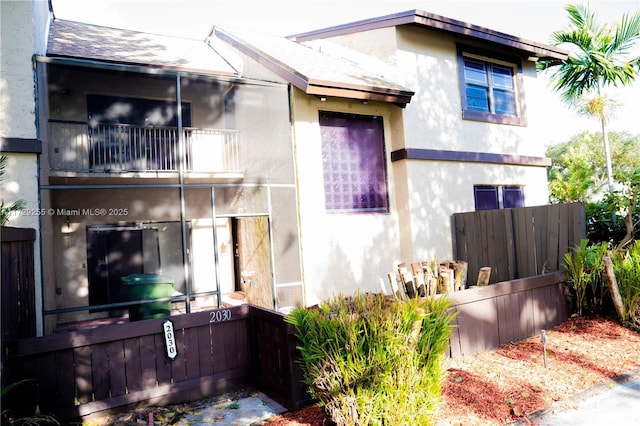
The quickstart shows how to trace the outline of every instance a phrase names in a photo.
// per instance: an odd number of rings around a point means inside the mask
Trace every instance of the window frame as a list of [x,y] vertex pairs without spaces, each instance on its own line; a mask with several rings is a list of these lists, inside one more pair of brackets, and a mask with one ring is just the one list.
[[[499,124],[523,126],[527,125],[524,93],[521,60],[515,57],[487,51],[467,46],[459,45],[457,53],[459,88],[461,103],[462,118],[468,120],[479,121]],[[490,91],[488,99],[490,112],[480,111],[468,108],[467,91],[467,80],[465,76],[465,59],[469,59],[486,65],[510,68],[513,73],[512,77],[515,112],[515,115],[504,114],[493,112],[493,88],[488,81],[488,87]],[[492,74],[487,71],[487,75]]]
[[[525,198],[524,185],[501,185],[481,184],[473,185],[474,197],[474,205],[475,211],[492,210],[510,208],[518,208],[521,206],[512,206],[506,207],[505,205],[506,191],[512,191],[517,189],[521,195],[522,203],[521,207],[525,207]],[[487,208],[479,209],[478,206],[478,190],[488,192],[490,191],[495,192],[497,204],[498,207],[486,209]]]
[[[385,119],[382,115],[354,113],[326,110],[318,110],[318,122],[321,134],[320,138],[322,157],[323,189],[325,212],[331,214],[339,214],[343,213],[352,214],[388,214],[390,211],[389,184],[387,151],[385,138],[384,123]],[[365,119],[376,119],[379,125],[380,137],[380,159],[382,167],[381,173],[382,178],[380,183],[384,184],[384,194],[379,194],[382,198],[382,205],[378,207],[360,207],[344,208],[332,207],[328,198],[335,193],[327,194],[327,188],[332,184],[327,182],[327,170],[325,164],[325,142],[322,136],[322,127],[323,116],[328,117]],[[363,171],[359,170],[360,174]]]

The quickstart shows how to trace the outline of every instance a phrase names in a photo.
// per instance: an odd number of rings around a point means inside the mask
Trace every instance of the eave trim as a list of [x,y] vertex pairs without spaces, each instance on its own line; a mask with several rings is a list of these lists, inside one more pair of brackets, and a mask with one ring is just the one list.
[[0,140],[0,152],[5,153],[23,153],[42,154],[42,142],[37,139],[22,138],[2,137]]
[[348,98],[362,100],[381,101],[405,105],[410,101],[415,92],[398,90],[387,88],[359,85],[311,78],[261,50],[218,28],[214,28],[215,35],[232,46],[275,73],[305,93],[311,95]]
[[391,162],[406,160],[443,161],[455,162],[478,163],[541,167],[547,167],[551,165],[551,159],[546,157],[523,156],[519,155],[461,151],[439,150],[411,148],[404,148],[391,152]]
[[565,60],[569,53],[561,49],[515,36],[439,15],[419,10],[410,10],[403,12],[359,21],[289,36],[290,39],[300,42],[331,37],[389,27],[403,25],[417,25],[429,29],[443,31],[509,47],[543,59],[556,59]]

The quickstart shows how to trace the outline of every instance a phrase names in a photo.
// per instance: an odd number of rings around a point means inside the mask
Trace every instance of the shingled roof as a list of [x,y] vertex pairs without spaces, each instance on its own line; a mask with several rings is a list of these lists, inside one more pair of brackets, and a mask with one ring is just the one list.
[[[355,63],[334,55],[330,55],[305,45],[280,37],[247,32],[238,32],[219,27],[214,27],[213,34],[258,62],[309,95],[341,97],[364,100],[377,100],[404,105],[409,102],[414,92],[390,80],[374,69],[362,69]],[[387,65],[380,62],[381,68]]]
[[51,25],[47,49],[47,56],[106,62],[114,64],[133,65],[165,69],[197,72],[227,76],[238,76],[238,71],[234,68],[205,41],[173,37],[94,25],[72,21],[54,19]]

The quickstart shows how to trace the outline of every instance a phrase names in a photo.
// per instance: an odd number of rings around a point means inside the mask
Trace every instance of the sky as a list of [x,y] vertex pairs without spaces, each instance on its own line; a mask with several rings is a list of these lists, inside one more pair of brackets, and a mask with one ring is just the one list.
[[[51,0],[56,18],[72,20],[113,27],[199,39],[203,40],[214,25],[284,36],[413,9],[420,9],[542,43],[549,43],[551,32],[567,27],[568,21],[564,0],[449,0],[419,1],[389,0],[300,0],[276,1],[215,0]],[[599,121],[582,117],[561,102],[558,94],[549,87],[548,112],[555,120],[548,143],[561,142],[584,130],[599,132]],[[640,135],[640,80],[633,85],[620,90],[611,89],[610,94],[621,104],[610,121],[610,129]],[[625,13],[633,13],[640,10],[640,0],[591,0],[590,4],[603,23],[617,21]],[[637,51],[640,55],[640,42]]]

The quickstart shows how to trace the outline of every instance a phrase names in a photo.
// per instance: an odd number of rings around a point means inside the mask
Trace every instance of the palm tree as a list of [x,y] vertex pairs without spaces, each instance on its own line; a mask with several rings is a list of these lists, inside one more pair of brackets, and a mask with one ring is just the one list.
[[610,149],[607,131],[607,120],[614,103],[603,91],[605,87],[611,85],[615,86],[632,84],[640,72],[640,57],[631,57],[630,52],[635,43],[640,37],[640,11],[630,15],[624,14],[618,23],[610,24],[600,24],[597,15],[591,11],[588,5],[569,5],[565,8],[569,15],[570,25],[568,29],[554,32],[552,36],[552,43],[556,46],[568,46],[570,51],[567,59],[542,61],[538,63],[539,70],[554,69],[551,80],[565,102],[582,112],[600,119],[605,152],[609,190],[613,190],[613,178]]

